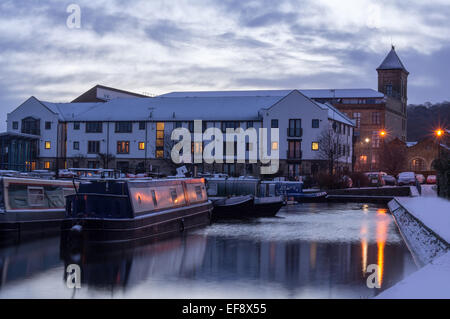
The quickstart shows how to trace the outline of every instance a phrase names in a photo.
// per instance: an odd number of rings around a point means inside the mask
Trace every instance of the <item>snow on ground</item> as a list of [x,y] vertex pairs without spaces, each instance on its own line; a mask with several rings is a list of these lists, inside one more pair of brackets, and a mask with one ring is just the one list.
[[450,252],[448,252],[442,256],[437,258],[432,262],[389,289],[379,294],[376,298],[381,299],[395,299],[399,298],[406,299],[446,299],[450,298]]
[[412,215],[421,221],[425,225],[433,231],[448,243],[450,243],[450,201],[445,199],[431,196],[421,196],[417,197],[396,197],[397,201]]

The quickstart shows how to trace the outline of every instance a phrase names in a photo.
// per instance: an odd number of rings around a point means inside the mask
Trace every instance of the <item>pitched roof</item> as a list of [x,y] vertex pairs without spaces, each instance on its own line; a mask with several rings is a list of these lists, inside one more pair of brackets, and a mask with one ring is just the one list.
[[408,73],[409,73],[404,66],[397,54],[393,45],[391,50],[381,64],[377,69],[378,70],[388,70],[399,69],[403,70]]
[[[196,91],[190,92],[188,91],[172,92],[161,95],[163,97],[219,97],[242,96],[285,96],[293,90],[247,90],[243,91],[236,90],[234,91]],[[363,88],[361,89],[317,89],[297,90],[301,93],[311,99],[328,98],[383,98],[385,95],[372,89]]]

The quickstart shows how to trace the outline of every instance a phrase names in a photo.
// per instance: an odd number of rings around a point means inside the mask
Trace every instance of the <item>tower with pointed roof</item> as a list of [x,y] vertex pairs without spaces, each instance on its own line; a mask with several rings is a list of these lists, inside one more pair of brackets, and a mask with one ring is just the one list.
[[385,94],[387,96],[392,97],[399,100],[406,105],[407,101],[407,80],[409,73],[398,56],[393,45],[392,46],[391,50],[381,64],[377,69],[378,75],[378,91]]
[[378,91],[384,94],[387,97],[386,106],[391,114],[389,118],[386,119],[386,127],[392,127],[392,137],[396,136],[406,142],[407,104],[407,80],[409,73],[397,54],[397,53],[393,44],[391,50],[377,69],[378,75]]

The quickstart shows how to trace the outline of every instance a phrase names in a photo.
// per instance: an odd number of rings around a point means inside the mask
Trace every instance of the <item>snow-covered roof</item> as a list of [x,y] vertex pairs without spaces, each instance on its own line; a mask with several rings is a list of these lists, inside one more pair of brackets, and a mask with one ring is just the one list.
[[[285,97],[285,95],[276,95],[272,96],[239,96],[217,97],[166,97],[144,98],[128,98],[114,99],[107,102],[87,103],[62,103],[40,102],[58,115],[62,121],[135,121],[144,120],[167,121],[192,121],[193,119],[206,120],[240,121],[257,120],[261,119],[259,114],[261,110],[269,108]],[[347,117],[330,104],[323,104],[310,100],[323,109],[327,109],[329,118],[350,125],[354,125],[353,121]],[[286,95],[292,92],[288,91]]]
[[[285,96],[293,90],[236,90],[234,91],[199,91],[171,92],[160,96],[165,97],[209,97],[254,96],[268,97],[275,96]],[[298,90],[303,94],[309,98],[313,99],[328,98],[383,98],[384,94],[372,89],[364,88],[360,89],[314,89]]]
[[86,112],[104,103],[99,102],[95,103],[55,103],[43,101],[39,101],[43,104],[53,112],[59,115],[59,118],[64,121],[69,121],[73,118],[78,115]]
[[103,103],[55,103],[43,102],[46,106],[50,108],[60,115],[66,121],[113,121],[150,120],[152,119],[164,121],[186,121],[195,119],[208,120],[259,120],[259,110],[270,107],[283,98],[277,96],[275,97],[225,97],[216,98],[212,97],[192,98],[167,98],[163,97],[149,98],[130,98],[116,99]]
[[411,147],[416,145],[418,142],[417,141],[415,142],[406,142],[407,147]]
[[378,70],[385,70],[400,69],[406,71],[404,72],[408,72],[401,61],[396,52],[394,47],[393,45],[391,50],[381,64],[377,69]]

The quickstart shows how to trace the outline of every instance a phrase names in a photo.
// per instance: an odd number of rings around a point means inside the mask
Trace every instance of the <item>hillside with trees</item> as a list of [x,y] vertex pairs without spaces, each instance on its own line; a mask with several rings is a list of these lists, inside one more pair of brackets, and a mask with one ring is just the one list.
[[434,129],[435,129],[440,125],[449,129],[450,127],[450,101],[443,101],[445,102],[433,104],[428,102],[418,105],[408,105],[408,110],[407,141],[417,141],[432,134]]

